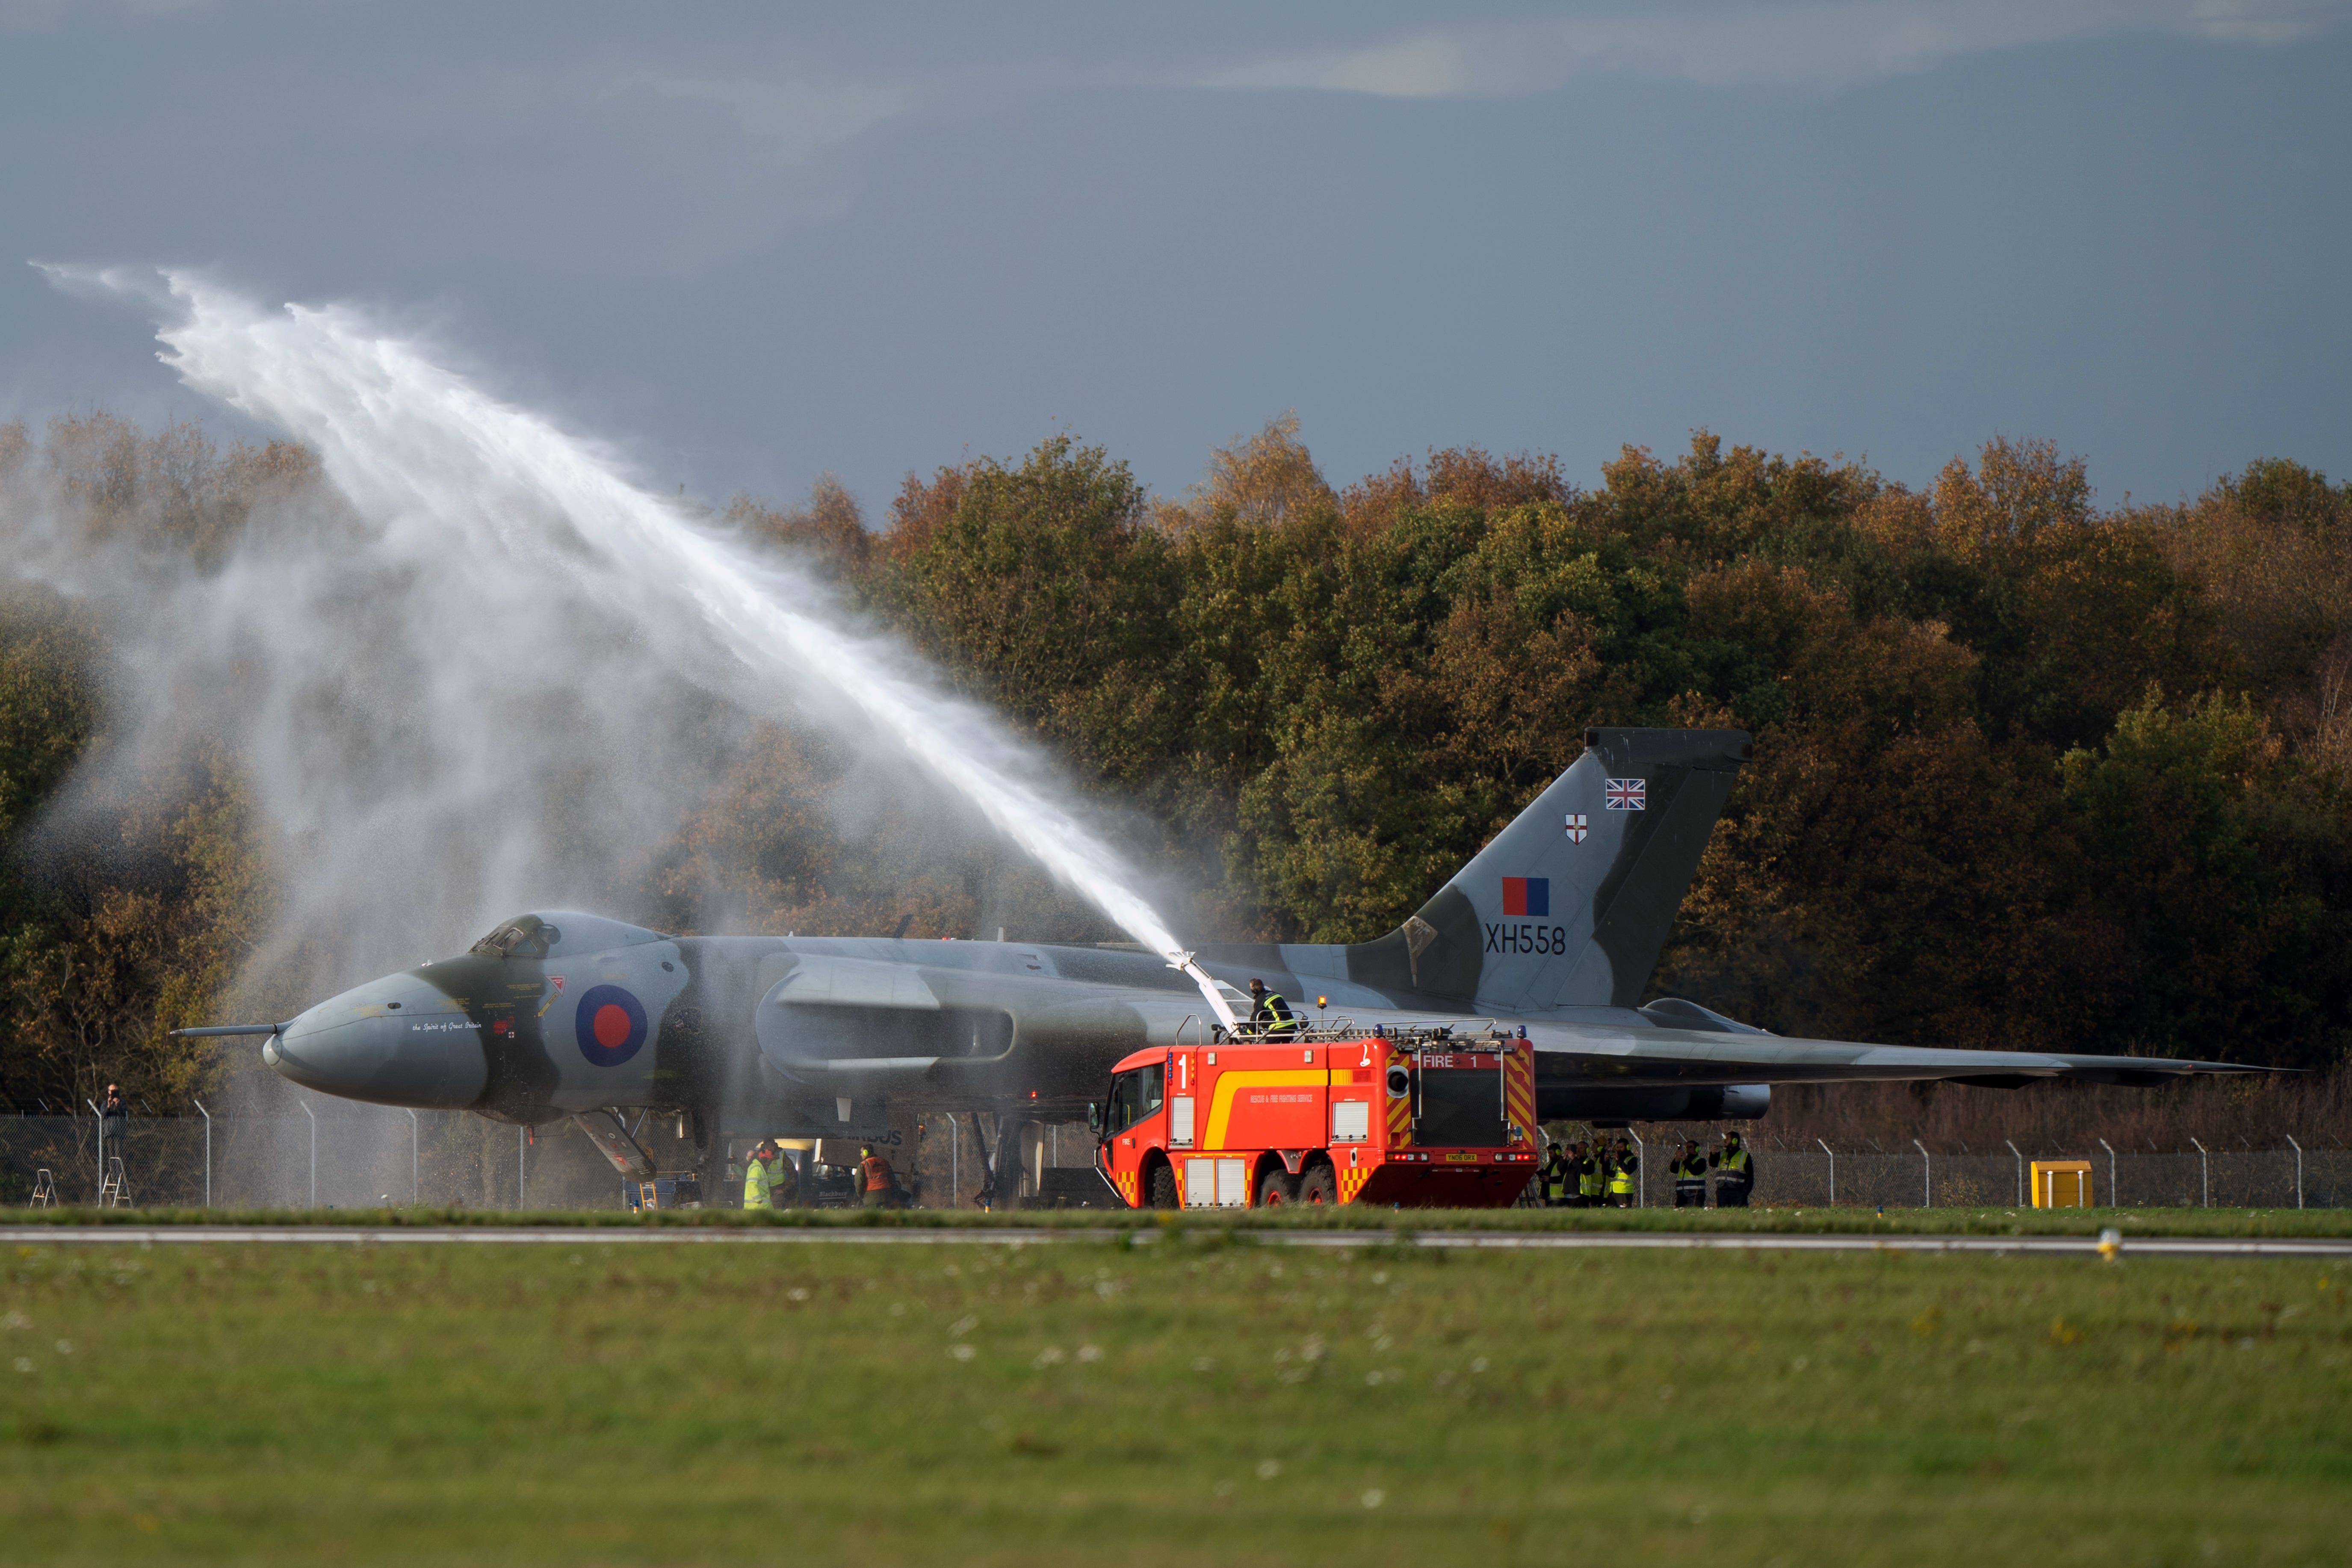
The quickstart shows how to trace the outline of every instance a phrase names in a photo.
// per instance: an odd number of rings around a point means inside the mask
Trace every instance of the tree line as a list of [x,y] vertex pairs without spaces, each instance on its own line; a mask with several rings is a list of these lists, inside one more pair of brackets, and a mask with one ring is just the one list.
[[[738,499],[721,521],[828,578],[851,610],[897,632],[1126,815],[1152,868],[1195,892],[1181,922],[1195,940],[1361,941],[1395,926],[1579,754],[1589,724],[1738,725],[1756,741],[1654,984],[1783,1033],[1911,1043],[2187,1055],[2307,1068],[2345,1060],[2352,1001],[2352,489],[2292,460],[2260,460],[2183,503],[2097,506],[2084,464],[2045,443],[1996,439],[1915,489],[1843,459],[1778,456],[1699,433],[1672,459],[1628,447],[1586,489],[1550,458],[1443,449],[1335,488],[1285,418],[1214,453],[1199,485],[1156,497],[1109,453],[1069,437],[910,477],[877,521],[829,479],[796,506]],[[96,1075],[178,1092],[209,1069],[163,1035],[214,1005],[269,921],[269,853],[231,758],[191,737],[182,768],[124,784],[105,832],[73,840],[35,829],[76,765],[106,738],[107,626],[65,599],[19,586],[0,615],[0,1094],[71,1101]],[[667,928],[974,935],[1019,877],[991,849],[940,850],[888,811],[852,830],[822,805],[855,771],[824,737],[756,724],[730,732],[624,914]],[[188,428],[150,435],[100,416],[0,429],[0,498],[33,480],[84,530],[130,530],[201,571],[236,550],[240,517],[264,497],[321,483],[300,447],[216,450]],[[1072,905],[1040,892],[1011,906],[1077,926]]]

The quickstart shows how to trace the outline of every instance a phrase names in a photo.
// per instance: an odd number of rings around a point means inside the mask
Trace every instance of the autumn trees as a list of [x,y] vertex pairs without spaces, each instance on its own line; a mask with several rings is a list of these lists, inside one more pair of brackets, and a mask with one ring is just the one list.
[[[1550,459],[1447,450],[1335,487],[1285,418],[1223,448],[1181,497],[1153,497],[1113,455],[1068,437],[909,479],[877,527],[835,480],[793,507],[740,500],[719,521],[757,548],[787,554],[1024,733],[1129,828],[1146,870],[1191,899],[1171,913],[1192,938],[1359,941],[1393,928],[1580,752],[1588,724],[1739,724],[1757,746],[1702,866],[1655,984],[1781,1031],[1889,1041],[2182,1053],[2307,1066],[2341,1061],[2352,1035],[2352,491],[2290,461],[2259,461],[2185,505],[2099,510],[2084,465],[2040,443],[1996,440],[1915,490],[1848,462],[1775,456],[1701,435],[1672,460],[1628,448],[1582,490]],[[63,783],[108,744],[108,630],[62,599],[18,590],[0,616],[0,1093],[26,1105],[110,1075],[177,1094],[207,1065],[168,1047],[163,1031],[212,1007],[270,927],[267,825],[253,822],[238,760],[188,736],[175,772],[117,779],[60,822]],[[726,712],[715,698],[670,824],[630,862],[635,904],[612,912],[667,929],[977,935],[1088,940],[1113,934],[987,836],[945,823],[939,793],[832,737]],[[0,479],[36,465],[64,523],[205,568],[260,539],[256,509],[320,482],[299,447],[216,452],[191,430],[149,437],[102,418],[0,430]]]
[[1629,448],[1581,492],[1549,461],[1447,450],[1334,490],[1284,420],[1215,454],[1201,486],[1145,513],[1123,467],[1061,437],[1013,468],[982,461],[908,483],[866,576],[867,592],[968,682],[1036,725],[1108,789],[1148,797],[1169,856],[1194,879],[1202,934],[1357,941],[1395,925],[1579,753],[1587,724],[1738,723],[1757,732],[1757,752],[1707,856],[1658,983],[1785,1032],[1968,1045],[2189,1052],[2313,1065],[2342,1057],[2352,995],[2352,887],[2343,879],[2352,609],[2346,489],[2291,463],[2260,462],[2188,507],[2098,511],[2084,465],[2040,443],[1997,440],[1915,492],[1853,464],[1777,458],[1701,433],[1674,462]]

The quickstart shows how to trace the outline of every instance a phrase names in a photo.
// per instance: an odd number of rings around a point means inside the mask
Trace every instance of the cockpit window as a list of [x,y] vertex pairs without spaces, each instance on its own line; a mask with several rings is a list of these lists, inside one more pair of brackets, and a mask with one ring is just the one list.
[[476,955],[492,958],[544,958],[553,942],[560,939],[560,932],[533,916],[527,915],[502,924],[475,944],[470,951]]
[[522,914],[502,923],[472,946],[471,952],[480,957],[535,960],[573,958],[620,948],[668,940],[659,932],[579,911],[551,910],[545,914]]

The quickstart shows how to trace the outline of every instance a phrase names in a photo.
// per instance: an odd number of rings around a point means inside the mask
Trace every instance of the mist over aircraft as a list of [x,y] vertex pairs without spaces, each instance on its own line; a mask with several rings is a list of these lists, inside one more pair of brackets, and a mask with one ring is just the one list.
[[[183,1034],[265,1036],[264,1061],[309,1089],[386,1106],[473,1111],[503,1122],[541,1125],[572,1118],[620,1164],[640,1160],[620,1113],[644,1110],[688,1119],[707,1165],[730,1135],[872,1131],[894,1110],[991,1112],[1007,1120],[1075,1117],[1101,1094],[1114,1062],[1140,1048],[1213,1040],[1224,1032],[1195,977],[1152,951],[1018,942],[666,934],[588,913],[543,910],[506,921],[470,950],[357,986],[280,1024],[218,1026]],[[1745,731],[1600,728],[1587,731],[1585,752],[1398,930],[1360,944],[1245,944],[1200,948],[1193,965],[1244,1020],[1247,981],[1258,977],[1321,1020],[1367,1032],[1430,1026],[1523,1032],[1534,1053],[1538,1117],[1612,1121],[1759,1118],[1776,1084],[1941,1079],[1996,1088],[2055,1078],[2146,1087],[2189,1075],[2259,1070],[2210,1061],[1881,1045],[1775,1036],[1678,998],[1641,999],[1751,740]]]

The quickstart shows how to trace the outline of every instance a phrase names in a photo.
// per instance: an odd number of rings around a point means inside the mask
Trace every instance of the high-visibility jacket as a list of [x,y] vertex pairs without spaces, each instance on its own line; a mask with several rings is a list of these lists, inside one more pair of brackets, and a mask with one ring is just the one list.
[[893,1184],[892,1169],[887,1161],[879,1155],[870,1155],[862,1160],[860,1167],[864,1176],[864,1191],[887,1191]]
[[1566,1160],[1555,1151],[1543,1170],[1543,1189],[1547,1199],[1557,1202],[1566,1195],[1568,1181],[1568,1168]]
[[1678,1183],[1705,1182],[1708,1168],[1703,1156],[1694,1153],[1679,1158],[1670,1166],[1670,1173]]
[[774,1178],[770,1162],[752,1157],[747,1161],[743,1202],[745,1209],[771,1207]]
[[1585,1197],[1597,1197],[1602,1194],[1605,1180],[1599,1157],[1589,1155],[1571,1163],[1577,1172],[1579,1194]]
[[1267,1037],[1285,1036],[1295,1032],[1300,1024],[1279,993],[1268,991],[1256,1005],[1252,1015],[1253,1023],[1258,1026],[1262,1034]]
[[1719,1155],[1710,1155],[1709,1165],[1720,1170],[1725,1176],[1735,1181],[1745,1182],[1753,1179],[1748,1151],[1743,1146],[1729,1149]]
[[1612,1157],[1607,1184],[1611,1196],[1631,1196],[1634,1191],[1633,1175],[1639,1157],[1630,1152],[1623,1152]]

